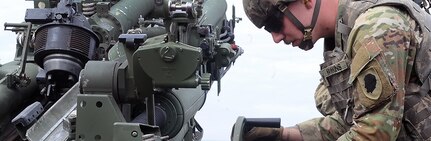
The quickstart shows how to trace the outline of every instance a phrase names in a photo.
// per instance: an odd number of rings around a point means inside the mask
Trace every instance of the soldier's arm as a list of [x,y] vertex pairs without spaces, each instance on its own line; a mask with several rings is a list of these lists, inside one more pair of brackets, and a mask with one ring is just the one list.
[[316,107],[319,112],[324,116],[330,115],[334,113],[336,110],[332,102],[331,97],[327,88],[323,83],[323,82],[324,81],[320,82],[318,86],[314,95]]
[[353,86],[353,94],[354,100],[353,117],[354,125],[337,140],[396,140],[402,124],[405,92],[405,85],[409,78],[412,68],[415,51],[418,44],[414,37],[414,33],[415,22],[407,15],[396,8],[385,6],[381,6],[369,10],[357,18],[356,24],[351,33],[348,41],[350,45],[352,59],[351,70],[349,81]]
[[321,112],[324,117],[312,119],[298,124],[294,127],[288,127],[283,130],[283,134],[284,140],[294,141],[301,140],[336,140],[340,136],[346,132],[349,126],[345,124],[338,112],[337,113],[333,104],[332,105],[331,97],[325,85],[321,82],[316,90],[315,95],[316,108]]
[[[322,81],[318,86],[315,93],[315,97],[316,107],[325,117],[312,119],[305,122],[301,123],[296,126],[284,128],[265,128],[263,127],[255,128],[248,132],[244,138],[246,140],[252,140],[258,138],[264,137],[266,139],[271,138],[277,140],[297,141],[308,140],[336,140],[340,136],[347,131],[348,127],[342,123],[344,122],[336,111],[332,103],[327,87],[323,85]],[[319,134],[315,134],[322,130],[322,135],[328,135],[323,137]],[[337,130],[326,130],[331,128]],[[301,131],[303,133],[301,136]],[[304,139],[302,136],[305,136]]]
[[[288,137],[291,141],[294,137],[296,139],[300,138],[301,140],[308,141],[329,140],[327,141],[335,140],[346,132],[349,128],[349,126],[345,124],[342,117],[340,116],[338,112],[334,112],[332,115],[324,116],[326,117],[316,118],[300,123],[296,125],[296,128],[285,128],[284,135],[282,135],[286,138]],[[294,134],[300,131],[300,135]]]

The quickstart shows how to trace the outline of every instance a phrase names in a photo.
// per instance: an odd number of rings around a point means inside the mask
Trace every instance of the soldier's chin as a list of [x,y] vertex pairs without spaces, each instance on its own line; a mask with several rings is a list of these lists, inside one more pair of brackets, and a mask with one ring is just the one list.
[[307,51],[313,48],[314,47],[312,43],[311,44],[307,44],[304,42],[302,42],[299,46],[299,48],[305,51]]

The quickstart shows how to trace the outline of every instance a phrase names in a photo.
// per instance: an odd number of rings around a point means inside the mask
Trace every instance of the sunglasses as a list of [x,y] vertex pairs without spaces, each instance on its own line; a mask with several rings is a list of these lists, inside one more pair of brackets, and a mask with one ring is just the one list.
[[270,32],[280,33],[283,27],[283,18],[284,14],[280,11],[275,9],[276,8],[271,8],[271,10],[267,13],[270,13],[265,21],[264,29],[269,32],[272,33]]

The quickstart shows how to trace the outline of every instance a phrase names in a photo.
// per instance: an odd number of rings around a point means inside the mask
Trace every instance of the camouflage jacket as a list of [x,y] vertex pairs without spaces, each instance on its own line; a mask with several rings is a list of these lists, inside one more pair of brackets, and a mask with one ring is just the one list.
[[[321,66],[321,73],[326,86],[328,87],[332,103],[336,108],[336,112],[327,116],[306,121],[297,125],[300,130],[304,140],[420,140],[431,140],[430,111],[431,99],[429,95],[419,95],[421,81],[415,70],[415,59],[423,38],[421,29],[415,19],[401,7],[385,5],[370,8],[355,19],[348,21],[355,23],[348,37],[337,32],[335,37],[335,49],[325,49],[325,62]],[[339,9],[339,20],[349,15],[351,11],[346,10],[346,0],[340,0]],[[337,26],[337,31],[348,28]]]

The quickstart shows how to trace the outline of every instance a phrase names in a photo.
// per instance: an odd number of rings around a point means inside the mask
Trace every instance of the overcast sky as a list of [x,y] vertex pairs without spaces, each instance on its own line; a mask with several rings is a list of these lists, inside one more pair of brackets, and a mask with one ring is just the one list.
[[[230,7],[234,4],[236,7],[236,15],[244,20],[237,24],[235,31],[236,43],[245,50],[244,54],[238,58],[235,64],[225,76],[221,83],[222,87],[220,95],[217,97],[217,84],[214,83],[203,107],[196,115],[196,119],[200,123],[204,130],[204,141],[225,141],[229,140],[231,129],[238,116],[261,118],[276,117],[282,119],[282,126],[291,126],[299,122],[315,117],[320,116],[315,107],[313,95],[320,78],[319,73],[319,64],[323,62],[322,54],[323,46],[319,41],[311,51],[305,51],[282,44],[275,44],[272,40],[270,34],[263,30],[256,29],[245,15],[243,9],[242,0],[227,0],[228,4],[228,8],[227,17],[231,17],[231,12]],[[11,61],[15,52],[15,33],[3,30],[5,22],[22,22],[24,18],[25,9],[32,7],[32,2],[21,0],[13,0],[5,4],[0,5],[0,63],[5,63]]]

